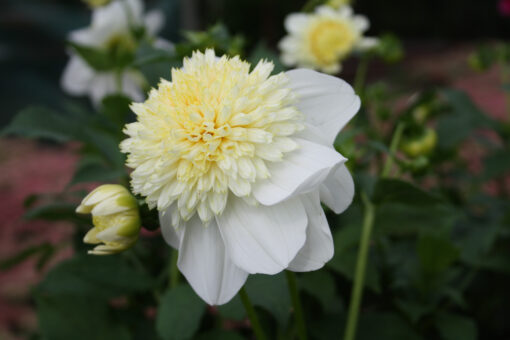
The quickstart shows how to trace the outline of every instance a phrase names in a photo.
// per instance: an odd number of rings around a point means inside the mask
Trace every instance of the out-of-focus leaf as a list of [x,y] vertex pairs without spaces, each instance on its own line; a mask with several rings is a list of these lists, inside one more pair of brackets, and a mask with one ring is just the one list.
[[204,303],[193,291],[189,285],[180,285],[166,292],[162,299],[157,313],[156,322],[156,329],[163,340],[173,340],[188,339],[192,337],[198,329],[206,307]]
[[236,295],[233,299],[226,304],[218,306],[218,310],[223,318],[235,320],[239,321],[244,319],[246,316],[245,310],[239,295]]
[[438,146],[444,149],[453,148],[472,135],[475,130],[482,128],[498,128],[498,124],[493,121],[476,106],[468,95],[462,91],[451,89],[446,89],[441,92],[452,109],[451,113],[439,119],[437,124]]
[[54,202],[45,205],[41,205],[33,208],[28,211],[24,214],[24,218],[30,220],[34,220],[38,219],[51,221],[70,220],[72,221],[81,220],[79,216],[75,213],[76,205],[71,203]]
[[111,166],[106,164],[101,158],[92,156],[84,156],[80,161],[69,185],[73,185],[78,183],[95,182],[115,182],[124,176],[126,176],[126,172],[121,169],[112,168]]
[[298,278],[299,285],[301,289],[318,300],[327,313],[332,313],[341,311],[344,307],[342,301],[336,292],[334,279],[330,273],[324,270],[318,270],[300,275]]
[[272,61],[274,65],[274,70],[273,68],[272,74],[276,74],[285,71],[285,67],[283,65],[280,61],[279,56],[275,52],[270,49],[261,41],[253,50],[248,59],[254,68],[260,60]]
[[490,179],[509,174],[510,172],[510,150],[501,150],[496,152],[488,157],[484,160],[484,173],[483,175],[484,179]]
[[63,142],[78,138],[79,133],[70,123],[70,119],[52,110],[38,107],[30,107],[19,112],[7,126],[2,131],[1,135],[18,135],[30,138],[45,138],[59,142]]
[[109,312],[107,302],[90,296],[79,296],[36,294],[37,311],[40,331],[45,339],[60,340],[88,340],[92,339],[103,340],[129,340],[130,336],[126,327],[118,323],[114,320]]
[[475,340],[478,338],[477,331],[477,327],[475,322],[470,318],[462,316],[449,313],[442,312],[437,314],[435,318],[435,324],[441,336],[441,340]]
[[164,49],[158,48],[148,43],[142,43],[137,50],[133,64],[136,68],[142,66],[149,64],[165,62],[173,62],[176,58],[175,52],[171,49]]
[[131,112],[129,106],[132,101],[130,98],[123,95],[115,94],[117,95],[110,95],[103,98],[102,103],[102,108],[104,115],[113,121],[118,126],[122,127],[126,122],[127,117],[129,116]]
[[4,259],[0,261],[0,270],[8,270],[15,266],[32,257],[37,256],[41,258],[46,254],[53,253],[53,246],[48,243],[41,244],[29,247],[14,255],[8,258]]
[[404,50],[401,42],[398,37],[392,34],[383,34],[379,39],[378,43],[373,49],[375,53],[385,61],[389,63],[397,62],[403,58],[404,54]]
[[98,71],[106,71],[114,69],[119,66],[115,62],[115,60],[110,53],[106,50],[99,49],[81,45],[72,42],[68,42],[73,49],[82,59],[86,61],[89,66]]
[[396,306],[404,313],[405,313],[414,324],[422,317],[428,313],[431,312],[435,305],[432,303],[426,303],[407,300],[401,299],[396,299],[395,302]]
[[458,259],[460,253],[458,248],[448,239],[446,235],[439,235],[427,232],[420,235],[417,245],[417,251],[421,266],[425,274],[433,276],[442,272],[449,267],[452,263]]
[[403,203],[397,203],[387,202],[377,208],[376,213],[374,232],[378,234],[387,234],[395,236],[407,236],[419,233],[420,231],[427,230],[445,231],[450,229],[459,216],[459,212],[451,206],[445,205],[433,205],[429,206],[411,205]]
[[361,315],[360,322],[358,328],[358,334],[357,339],[362,340],[371,340],[375,339],[382,340],[394,340],[398,339],[413,340],[419,340],[423,338],[407,323],[399,316],[397,314],[389,313],[380,313],[368,312]]
[[[358,251],[358,246],[361,233],[360,225],[355,223],[346,225],[342,228],[336,231],[333,236],[334,237],[335,251],[334,257],[328,262],[327,266],[337,272],[352,280],[354,276]],[[379,273],[376,268],[374,262],[369,258],[367,265],[365,277],[365,286],[376,292],[380,292],[380,282]]]
[[421,206],[430,205],[441,203],[441,198],[426,192],[410,183],[404,181],[393,179],[382,179],[377,182],[373,196],[373,203],[380,204],[387,202],[398,203],[403,203],[409,205],[417,205]]
[[246,339],[239,334],[231,331],[216,329],[215,330],[209,331],[201,334],[194,338],[196,340],[242,340]]
[[114,255],[105,257],[101,257],[85,255],[79,255],[63,262],[50,271],[38,287],[38,291],[48,294],[88,295],[106,298],[119,296],[130,293],[138,292],[152,288],[155,282],[149,275],[136,270],[129,265],[121,255]]
[[246,290],[253,304],[263,308],[272,314],[281,326],[284,327],[288,324],[289,313],[291,309],[291,303],[286,280],[285,275],[282,273],[275,275],[250,275],[250,276],[246,284]]

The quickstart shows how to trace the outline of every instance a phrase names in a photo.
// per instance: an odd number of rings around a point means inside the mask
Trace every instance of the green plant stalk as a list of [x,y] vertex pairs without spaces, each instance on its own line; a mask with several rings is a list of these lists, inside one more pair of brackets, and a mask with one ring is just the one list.
[[365,193],[362,193],[362,198],[365,210],[364,215],[361,238],[358,253],[354,279],[354,284],[350,302],[345,332],[344,336],[344,340],[354,340],[359,316],[359,311],[361,303],[368,255],[370,239],[374,221],[375,209]]
[[392,140],[390,146],[390,151],[382,170],[381,177],[384,178],[388,177],[390,171],[393,165],[395,155],[397,151],[398,146],[399,146],[402,135],[405,128],[405,124],[401,122],[397,124],[397,126],[393,135]]
[[257,340],[265,340],[267,339],[261,325],[255,310],[243,286],[239,292],[239,294],[242,302],[244,306],[249,319],[251,323],[252,328],[256,336]]
[[354,83],[354,89],[356,93],[357,94],[362,97],[367,73],[370,59],[370,56],[366,55],[364,55],[360,58],[359,63],[356,72]]
[[286,275],[287,281],[295,316],[295,321],[299,340],[306,340],[307,338],[306,324],[305,323],[302,305],[297,287],[297,282],[296,278],[295,273],[287,270]]
[[169,284],[170,288],[174,288],[178,285],[179,281],[179,277],[180,275],[179,270],[177,265],[178,259],[178,251],[174,249],[172,252],[170,259],[170,273]]

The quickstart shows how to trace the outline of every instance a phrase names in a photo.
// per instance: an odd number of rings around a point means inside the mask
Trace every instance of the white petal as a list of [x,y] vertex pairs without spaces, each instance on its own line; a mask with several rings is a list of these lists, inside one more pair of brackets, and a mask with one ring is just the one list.
[[99,33],[101,33],[100,31],[92,29],[88,27],[81,29],[75,30],[70,32],[68,38],[72,42],[81,45],[93,47],[99,47],[104,40],[104,37],[101,37]]
[[113,94],[117,92],[117,88],[116,81],[114,73],[99,73],[94,76],[91,83],[90,92],[90,96],[93,103],[96,107],[99,107],[103,98],[108,95]]
[[61,85],[64,91],[72,95],[83,95],[87,93],[91,84],[92,79],[94,75],[94,70],[88,66],[84,60],[77,56],[73,55],[68,63],[65,68],[61,80]]
[[337,169],[333,170],[320,187],[320,199],[331,209],[338,214],[346,210],[353,200],[354,194],[354,183],[352,177],[347,168],[343,163]]
[[179,226],[177,231],[172,224],[172,211],[177,212],[169,207],[163,212],[159,212],[159,216],[160,226],[163,237],[167,243],[175,249],[179,249],[180,244],[183,232],[183,226]]
[[158,10],[153,10],[146,13],[144,20],[145,27],[149,35],[153,36],[157,34],[163,27],[165,22],[165,17],[162,11]]
[[379,44],[379,40],[378,38],[370,37],[365,37],[361,39],[360,40],[357,45],[356,48],[360,50],[366,50],[374,48]]
[[307,217],[302,203],[299,198],[293,198],[273,206],[251,206],[241,199],[231,195],[228,205],[222,215],[216,217],[220,231],[228,253],[236,265],[250,273],[276,274],[287,267],[304,243],[306,238]]
[[292,13],[287,16],[284,22],[285,29],[290,33],[298,33],[305,29],[310,19],[309,20],[309,15],[307,15],[303,13]]
[[326,177],[332,168],[346,161],[347,160],[332,148],[305,140],[296,138],[295,140],[299,145],[298,149],[286,154],[284,158],[281,162],[268,163],[268,168],[271,175],[269,178],[255,182],[252,187],[254,197],[261,203],[265,205],[273,205],[282,201],[296,194],[308,192],[317,189],[320,184]]
[[290,80],[289,86],[298,97],[297,107],[305,116],[307,122],[319,128],[323,134],[332,144],[337,134],[359,110],[360,106],[360,100],[350,85],[338,78],[307,69],[297,69],[286,72]]
[[352,23],[356,29],[360,32],[364,32],[365,31],[369,28],[370,24],[368,20],[365,16],[359,15],[357,15],[352,19]]
[[302,196],[302,201],[306,211],[308,219],[308,224],[306,234],[306,241],[304,245],[290,264],[288,269],[299,272],[316,270],[321,268],[333,257],[334,249],[333,241],[330,229],[324,212],[321,206],[318,192],[314,192]]
[[204,226],[199,218],[196,216],[186,223],[184,233],[180,246],[179,252],[178,267],[184,275],[197,294],[210,305],[220,305],[228,302],[238,291],[246,281],[248,275],[249,274],[234,265],[227,253],[216,222],[212,221],[208,228]]

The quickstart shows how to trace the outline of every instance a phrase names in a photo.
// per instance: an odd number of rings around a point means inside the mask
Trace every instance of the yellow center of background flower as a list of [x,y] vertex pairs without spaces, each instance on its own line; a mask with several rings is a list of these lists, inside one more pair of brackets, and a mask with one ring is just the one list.
[[196,211],[205,223],[223,211],[230,193],[251,201],[251,186],[256,181],[271,176],[266,163],[282,161],[285,153],[295,150],[297,146],[290,136],[303,128],[301,115],[293,105],[295,97],[287,87],[288,79],[283,73],[272,76],[273,63],[262,61],[250,72],[250,65],[236,57],[230,59],[226,57],[216,58],[212,50],[207,50],[204,54],[196,52],[190,59],[185,59],[183,69],[172,69],[172,82],[163,80],[157,89],[152,90],[146,103],[132,104],[132,110],[137,114],[138,122],[126,125],[125,132],[129,137],[121,145],[122,151],[129,154],[127,164],[136,170],[131,173],[133,191],[145,196],[149,205],[163,211],[169,207],[173,208],[172,216],[174,225],[178,223],[178,217],[188,220]]
[[308,35],[308,44],[312,53],[319,63],[323,65],[328,65],[336,62],[351,51],[357,39],[357,34],[347,22],[336,20],[321,18],[314,23],[313,23]]

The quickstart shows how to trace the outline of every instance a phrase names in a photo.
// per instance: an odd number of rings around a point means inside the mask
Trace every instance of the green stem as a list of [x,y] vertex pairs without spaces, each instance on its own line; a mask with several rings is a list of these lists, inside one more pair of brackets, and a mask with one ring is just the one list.
[[179,270],[177,265],[178,257],[178,251],[176,250],[172,250],[172,252],[170,260],[170,275],[169,284],[170,288],[174,288],[178,285],[179,281],[179,277],[180,275]]
[[346,327],[344,336],[344,340],[354,340],[355,338],[360,306],[361,304],[366,268],[368,258],[369,244],[374,220],[375,208],[364,192],[361,194],[365,209],[362,229],[362,233],[358,253],[354,279],[354,284],[350,302]]
[[359,63],[356,72],[354,83],[354,88],[356,93],[361,96],[364,89],[364,86],[368,69],[370,58],[368,55],[364,55],[360,58]]
[[123,84],[122,80],[123,76],[123,71],[122,69],[119,69],[115,70],[115,79],[117,91],[118,94],[121,94],[123,90]]
[[257,315],[255,310],[243,286],[239,292],[239,294],[241,299],[244,306],[249,319],[251,323],[252,328],[258,340],[265,340],[267,339],[264,333]]
[[389,154],[384,165],[382,172],[381,177],[385,178],[388,177],[388,176],[393,164],[395,155],[398,147],[405,127],[404,123],[400,122],[397,126],[392,138],[392,140],[390,146]]
[[286,276],[289,290],[295,315],[295,320],[297,328],[298,336],[300,340],[307,340],[307,335],[306,326],[304,318],[302,306],[299,294],[297,287],[297,283],[295,273],[290,271],[286,271]]

